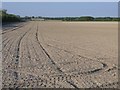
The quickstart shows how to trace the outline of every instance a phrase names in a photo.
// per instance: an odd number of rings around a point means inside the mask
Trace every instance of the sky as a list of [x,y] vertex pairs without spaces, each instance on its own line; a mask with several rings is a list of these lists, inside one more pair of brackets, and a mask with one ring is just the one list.
[[70,17],[79,16],[86,16],[103,17],[117,17],[118,15],[118,3],[116,2],[3,2],[2,4],[2,8],[5,9],[7,9],[8,13],[10,13],[22,16],[42,16],[57,17],[72,16]]
[[0,1],[5,2],[119,2],[119,0],[0,0]]

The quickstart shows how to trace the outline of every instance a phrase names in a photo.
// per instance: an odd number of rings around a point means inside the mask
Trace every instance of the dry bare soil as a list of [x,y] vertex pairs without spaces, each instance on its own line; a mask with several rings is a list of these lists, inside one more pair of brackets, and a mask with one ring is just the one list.
[[4,27],[2,32],[3,38],[3,51],[2,49],[3,57],[2,65],[3,69],[2,71],[3,73],[3,87],[7,88],[8,87],[16,87],[20,88],[22,87],[54,88],[116,88],[118,83],[118,71],[117,73],[118,67],[118,40],[118,26],[117,22],[61,22],[33,21],[29,21],[31,22],[16,24],[19,26],[14,26]]

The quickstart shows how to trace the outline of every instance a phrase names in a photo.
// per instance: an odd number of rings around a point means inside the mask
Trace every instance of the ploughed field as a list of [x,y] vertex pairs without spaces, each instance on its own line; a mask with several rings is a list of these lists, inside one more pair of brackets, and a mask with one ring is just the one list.
[[3,77],[2,75],[3,80],[2,82],[3,88],[12,87],[20,88],[24,87],[33,88],[116,88],[118,83],[118,71],[117,73],[118,67],[118,24],[115,22],[68,22],[36,21],[29,21],[31,22],[22,23],[14,25],[8,26],[4,26],[2,34],[3,35],[2,46],[3,47],[2,51],[3,57],[2,63],[3,71],[2,69]]

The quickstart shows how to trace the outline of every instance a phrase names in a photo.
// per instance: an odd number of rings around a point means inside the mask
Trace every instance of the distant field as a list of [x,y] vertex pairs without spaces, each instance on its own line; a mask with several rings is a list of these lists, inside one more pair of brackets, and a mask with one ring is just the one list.
[[7,27],[5,25],[3,32],[3,69],[3,87],[25,87],[52,88],[107,88],[112,88],[110,87],[116,88],[118,83],[118,71],[117,73],[118,67],[118,22],[63,22],[55,21],[57,22],[45,21],[29,21],[31,22],[21,23],[14,27],[11,26]]

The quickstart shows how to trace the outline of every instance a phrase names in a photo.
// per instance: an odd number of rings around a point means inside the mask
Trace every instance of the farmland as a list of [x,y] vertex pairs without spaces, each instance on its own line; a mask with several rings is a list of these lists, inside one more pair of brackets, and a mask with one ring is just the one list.
[[2,69],[3,77],[2,75],[3,81],[2,83],[3,87],[15,87],[22,88],[20,87],[37,88],[35,87],[42,88],[116,88],[118,83],[118,71],[117,73],[118,67],[118,26],[117,22],[77,22],[47,21],[28,21],[30,22],[18,23],[14,25],[7,26],[7,25],[3,27],[2,38],[3,38],[2,43],[2,49],[3,59],[2,63],[3,71]]

